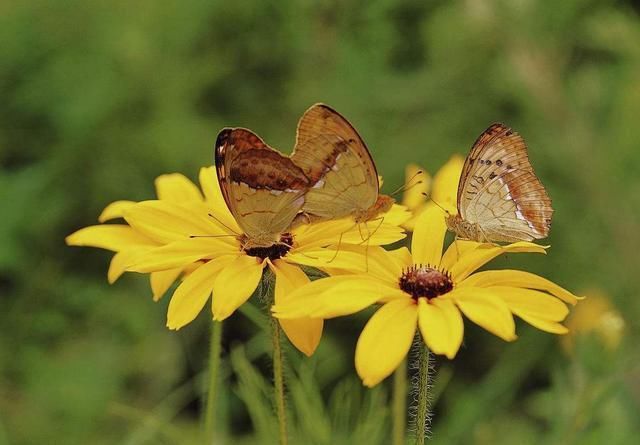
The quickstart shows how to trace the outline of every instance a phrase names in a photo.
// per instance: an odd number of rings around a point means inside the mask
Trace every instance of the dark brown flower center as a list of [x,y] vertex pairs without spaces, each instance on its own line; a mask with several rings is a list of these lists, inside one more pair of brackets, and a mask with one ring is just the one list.
[[284,257],[292,247],[293,243],[293,238],[291,234],[287,233],[281,235],[280,241],[268,247],[253,247],[244,249],[247,255],[261,258],[263,260],[267,258],[271,260],[275,260]]
[[421,297],[425,297],[431,299],[449,292],[453,289],[453,282],[449,273],[445,271],[444,272],[430,266],[414,265],[404,271],[399,281],[399,285],[402,290],[410,295],[416,300]]

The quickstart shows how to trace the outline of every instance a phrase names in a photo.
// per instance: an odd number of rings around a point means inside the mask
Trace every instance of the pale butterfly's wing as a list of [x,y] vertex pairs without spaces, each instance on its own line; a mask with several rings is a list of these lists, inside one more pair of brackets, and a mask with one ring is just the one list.
[[367,210],[375,204],[378,197],[379,188],[377,171],[372,158],[363,140],[347,120],[336,111],[324,104],[315,104],[304,113],[298,124],[296,143],[291,160],[302,169],[312,184],[306,195],[302,212],[324,219],[338,218]]
[[479,226],[482,238],[491,241],[515,242],[544,238],[548,236],[553,211],[550,199],[544,187],[534,173],[528,157],[526,144],[521,136],[502,124],[497,123],[490,126],[475,142],[464,164],[458,191],[458,209],[461,219]]
[[226,203],[245,235],[255,244],[268,244],[274,240],[279,240],[280,235],[288,230],[293,220],[304,204],[304,195],[309,185],[309,181],[302,170],[287,157],[267,145],[259,136],[248,130],[240,128],[225,128],[219,134],[216,141],[215,160],[219,184]]

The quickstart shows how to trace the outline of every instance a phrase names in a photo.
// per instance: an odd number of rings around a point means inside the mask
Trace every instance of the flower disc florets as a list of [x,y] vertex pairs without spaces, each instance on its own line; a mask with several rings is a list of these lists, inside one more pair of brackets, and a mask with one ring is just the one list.
[[453,289],[453,282],[449,273],[445,271],[441,271],[429,265],[414,265],[404,271],[399,281],[400,289],[409,294],[416,300],[421,297],[425,297],[431,299],[449,292]]
[[275,260],[284,257],[292,247],[293,243],[293,235],[286,233],[281,235],[280,241],[268,247],[253,247],[244,249],[247,255],[265,259]]

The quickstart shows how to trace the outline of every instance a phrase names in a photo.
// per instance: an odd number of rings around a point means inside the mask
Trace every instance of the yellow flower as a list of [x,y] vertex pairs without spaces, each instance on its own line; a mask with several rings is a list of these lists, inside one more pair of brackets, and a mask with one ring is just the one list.
[[[405,171],[406,182],[409,187],[406,190],[403,195],[402,204],[412,211],[414,216],[402,225],[409,230],[413,230],[417,219],[426,208],[436,206],[436,204],[427,198],[426,195],[453,214],[457,213],[457,189],[462,169],[464,162],[464,158],[459,155],[454,155],[447,162],[436,174],[433,178],[422,168],[414,164],[408,165]],[[419,184],[411,186],[412,177],[414,182],[420,180]],[[419,171],[423,172],[418,176],[416,176]]]
[[504,246],[466,241],[457,241],[442,254],[446,228],[443,211],[432,206],[425,209],[417,222],[412,241],[412,254],[405,248],[389,252],[381,248],[370,249],[368,256],[369,269],[366,273],[336,276],[318,280],[298,289],[272,308],[275,315],[281,319],[304,317],[329,318],[351,314],[376,303],[383,304],[366,325],[358,341],[355,358],[356,369],[366,386],[373,386],[392,373],[408,352],[417,327],[430,351],[454,358],[463,340],[463,314],[474,323],[505,340],[511,341],[516,339],[513,313],[543,331],[560,334],[568,332],[560,323],[569,312],[565,303],[575,304],[578,298],[552,282],[533,274],[516,270],[474,271],[501,254],[511,252],[528,252],[545,253],[545,248],[529,242],[519,242]]
[[613,351],[618,347],[623,338],[625,327],[625,322],[622,316],[609,299],[601,292],[596,290],[584,293],[589,297],[584,302],[580,304],[568,319],[566,324],[570,330],[570,334],[562,338],[562,345],[567,352],[573,351],[577,339],[582,336],[594,333],[596,337],[608,350]]
[[[105,210],[109,217],[124,217],[128,225],[100,225],[82,229],[67,238],[68,244],[100,247],[116,251],[111,270],[116,259],[119,273],[125,270],[151,274],[153,281],[162,281],[163,292],[183,273],[185,278],[173,294],[168,308],[167,325],[170,329],[179,329],[193,320],[203,309],[213,292],[212,308],[213,320],[223,320],[228,317],[253,294],[262,276],[263,269],[268,266],[275,274],[275,302],[309,280],[297,265],[353,270],[364,270],[366,263],[361,255],[346,249],[326,248],[333,244],[363,244],[362,228],[355,225],[352,217],[300,226],[283,235],[283,239],[291,248],[281,245],[243,250],[240,240],[242,232],[229,211],[219,189],[214,167],[200,169],[201,191],[181,174],[162,177],[157,181],[159,200],[114,203]],[[322,320],[303,317],[299,320],[283,320],[280,325],[294,345],[307,355],[311,355],[319,342],[323,324]],[[371,220],[367,242],[372,245],[395,242],[404,237],[403,229],[391,223],[393,216],[382,226]],[[388,213],[400,215],[405,211],[398,206]]]
[[[116,252],[111,261],[108,271],[108,281],[112,284],[123,274],[128,263],[142,252],[162,244],[145,236],[128,225],[124,224],[103,224],[88,227],[78,230],[66,238],[67,245],[96,247]],[[177,203],[196,202],[204,202],[203,196],[195,185],[183,175],[175,173],[162,175],[156,179],[155,183],[157,196],[161,200]],[[150,280],[154,301],[159,300],[183,271],[177,269],[151,273]],[[135,205],[135,201],[115,201],[107,206],[97,220],[102,223],[123,217],[124,212]],[[209,197],[205,198],[210,201]]]

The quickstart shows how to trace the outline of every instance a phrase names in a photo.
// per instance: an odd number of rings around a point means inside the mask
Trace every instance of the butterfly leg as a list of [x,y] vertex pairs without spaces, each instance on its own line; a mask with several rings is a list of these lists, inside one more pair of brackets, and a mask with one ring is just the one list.
[[343,237],[344,234],[350,232],[357,223],[354,226],[343,232],[339,235],[338,243],[337,247],[336,252],[334,255],[328,262],[329,263],[335,260],[340,250],[341,244]]
[[368,235],[366,241],[365,254],[366,270],[368,273],[368,251],[371,237],[377,232],[383,223],[384,221],[384,216],[379,217],[371,221],[375,221],[379,220],[379,222],[373,231],[369,231],[369,228],[367,222],[365,222],[366,228],[367,226]]
[[335,253],[331,259],[327,262],[329,263],[333,262],[336,258],[340,250],[342,239],[345,232],[341,232],[339,236],[338,242]]

